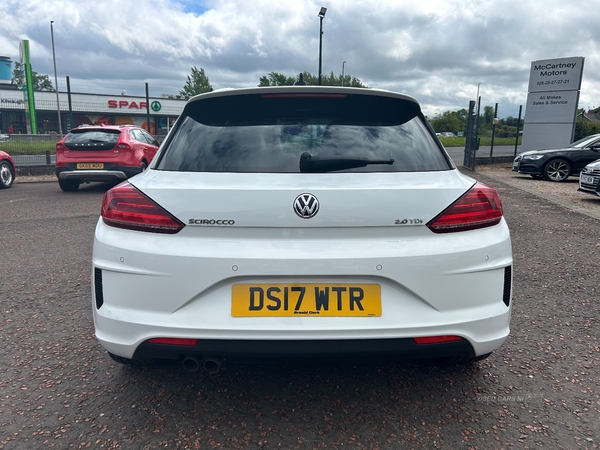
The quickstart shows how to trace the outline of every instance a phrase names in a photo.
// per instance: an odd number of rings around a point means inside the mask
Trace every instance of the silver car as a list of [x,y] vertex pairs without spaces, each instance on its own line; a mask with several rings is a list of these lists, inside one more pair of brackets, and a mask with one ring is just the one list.
[[598,190],[600,178],[600,159],[592,162],[585,166],[583,170],[581,171],[579,181],[579,191],[593,193],[598,193]]

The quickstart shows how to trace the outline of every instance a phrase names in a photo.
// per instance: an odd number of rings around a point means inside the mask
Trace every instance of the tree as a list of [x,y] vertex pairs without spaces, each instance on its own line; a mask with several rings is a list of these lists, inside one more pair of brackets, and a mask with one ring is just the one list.
[[[341,73],[339,76],[335,76],[332,70],[329,76],[322,76],[322,85],[327,86],[342,86],[342,78]],[[368,86],[364,85],[358,78],[348,75],[344,75],[344,79],[343,86],[348,87],[368,88]],[[315,79],[316,80],[315,84],[318,84],[318,76],[316,76]]]
[[454,132],[463,131],[466,129],[467,121],[467,114],[465,109],[457,111],[447,111],[430,120],[430,123],[436,132]]
[[[447,111],[429,120],[429,123],[436,132],[450,131],[454,132],[461,131],[466,131],[468,119],[468,111],[464,108],[457,111]],[[517,129],[523,130],[523,120],[510,116],[504,119],[500,119],[495,131],[495,137],[515,137],[517,134]],[[491,136],[492,132],[495,109],[493,106],[483,106],[483,114],[480,113],[478,133],[482,136]]]
[[576,121],[574,137],[574,141],[578,140],[590,135],[600,133],[600,124],[595,123],[579,118]]
[[[272,72],[265,76],[261,77],[259,81],[259,87],[272,86],[292,86],[297,80],[297,76],[293,77],[287,77],[281,73]],[[322,76],[322,86],[342,86],[342,75],[336,76],[332,71],[329,76],[326,75]],[[359,78],[344,75],[344,86],[351,87],[368,88],[368,86],[364,85]],[[304,82],[308,85],[318,85],[318,75],[314,75],[308,72],[303,72],[302,74]]]
[[493,125],[494,114],[495,112],[494,107],[490,106],[484,106],[484,111],[483,115],[480,120],[480,127],[487,128],[491,128]]
[[187,75],[187,80],[183,88],[184,89],[180,91],[180,95],[187,97],[191,97],[199,94],[213,91],[212,87],[207,76],[206,76],[203,68],[197,69],[195,66],[191,68],[191,75]]
[[[36,72],[32,70],[32,74],[33,88],[34,91],[47,91],[54,92],[55,90],[52,83],[47,75],[40,75]],[[15,62],[11,83],[17,85],[18,88],[21,89],[25,83],[25,75],[24,64],[19,62]]]
[[521,129],[522,129],[523,125],[523,120],[522,118],[519,122],[518,118],[511,116],[506,117],[508,118],[500,119],[500,124],[512,127],[517,127],[518,124]]
[[261,77],[259,81],[259,87],[272,86],[289,86],[293,85],[296,80],[294,77],[287,77],[281,73],[272,72],[265,76]]

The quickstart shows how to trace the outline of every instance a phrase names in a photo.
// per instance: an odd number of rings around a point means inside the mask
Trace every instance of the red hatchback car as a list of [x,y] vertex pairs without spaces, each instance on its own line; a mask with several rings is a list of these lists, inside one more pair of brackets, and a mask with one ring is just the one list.
[[0,189],[10,188],[14,181],[16,173],[15,165],[12,159],[9,154],[5,153],[4,151],[0,151]]
[[56,145],[56,160],[55,173],[62,191],[76,191],[81,183],[94,182],[115,182],[122,181],[145,170],[153,158],[160,144],[144,129],[130,125],[100,125],[96,126],[81,126],[72,130],[60,141]]

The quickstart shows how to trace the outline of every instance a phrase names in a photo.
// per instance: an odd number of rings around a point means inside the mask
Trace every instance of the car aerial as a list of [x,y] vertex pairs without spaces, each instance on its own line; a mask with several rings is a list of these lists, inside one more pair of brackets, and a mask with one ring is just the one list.
[[214,91],[190,99],[147,171],[105,192],[93,244],[92,305],[96,338],[116,362],[137,365],[156,359],[179,360],[185,370],[216,372],[223,360],[341,357],[447,358],[468,363],[487,357],[508,338],[512,304],[512,256],[510,236],[498,192],[458,171],[412,97],[383,90],[313,86],[290,86]]
[[16,170],[14,162],[10,155],[4,151],[0,151],[0,189],[5,189],[11,187],[15,179],[16,174]]
[[597,193],[600,185],[600,159],[595,160],[584,167],[580,174],[579,181],[579,191],[586,192],[594,194]]
[[60,187],[64,191],[76,191],[81,183],[96,182],[114,182],[124,180],[145,170],[157,151],[159,144],[146,130],[132,125],[101,125],[93,126],[85,125],[71,130],[67,135],[56,144],[56,158],[55,171]]
[[537,179],[545,179],[549,181],[560,182],[565,181],[570,175],[578,175],[583,168],[589,163],[600,157],[600,134],[595,134],[577,141],[564,148],[527,151],[516,156],[513,163],[513,171],[524,174],[528,174]]

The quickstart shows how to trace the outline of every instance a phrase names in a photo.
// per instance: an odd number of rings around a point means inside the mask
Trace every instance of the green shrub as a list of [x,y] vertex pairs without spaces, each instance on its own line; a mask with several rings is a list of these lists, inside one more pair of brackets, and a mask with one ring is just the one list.
[[[446,147],[463,147],[466,145],[466,141],[465,137],[441,137],[440,140],[442,144]],[[496,136],[494,140],[494,146],[510,146],[515,144],[515,137],[500,137]],[[480,146],[491,146],[491,137],[486,137],[480,136]],[[519,137],[519,146],[521,143],[521,137]]]
[[51,140],[46,140],[30,139],[13,135],[8,141],[0,142],[0,150],[4,151],[12,155],[34,155],[45,154],[46,151],[50,151],[53,155],[55,151],[56,142]]
[[576,141],[586,137],[590,135],[596,134],[600,134],[600,124],[591,122],[587,120],[578,119],[576,122],[574,138],[574,141]]

